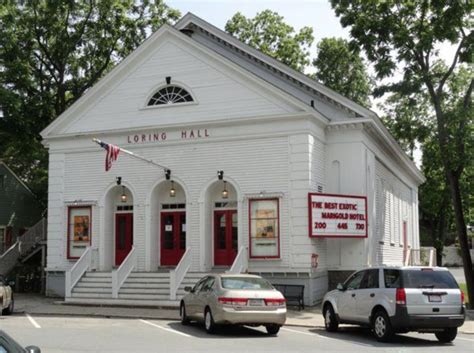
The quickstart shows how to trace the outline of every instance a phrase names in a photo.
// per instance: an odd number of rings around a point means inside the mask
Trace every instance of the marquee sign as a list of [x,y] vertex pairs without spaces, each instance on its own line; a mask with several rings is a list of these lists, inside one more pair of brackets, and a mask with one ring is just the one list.
[[316,237],[356,238],[362,238],[367,237],[367,200],[366,196],[341,195],[314,193],[308,193],[309,222],[309,237]]

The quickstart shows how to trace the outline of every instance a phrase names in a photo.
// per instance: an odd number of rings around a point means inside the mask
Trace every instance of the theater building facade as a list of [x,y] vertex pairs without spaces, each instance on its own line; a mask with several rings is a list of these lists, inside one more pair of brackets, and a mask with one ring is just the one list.
[[[333,283],[359,267],[383,264],[402,264],[409,251],[419,248],[417,187],[425,180],[374,113],[239,41],[192,14],[187,14],[173,27],[164,25],[41,133],[49,151],[49,180],[47,281],[48,293],[72,298],[82,278],[99,274],[110,277],[114,288],[104,287],[99,298],[127,303],[122,292],[123,283],[138,273],[169,277],[171,292],[190,274],[231,271],[257,273],[277,284],[304,284],[306,305],[316,304]],[[104,170],[105,151],[93,142],[93,137],[120,147],[144,158],[140,160],[121,151],[109,171]],[[158,297],[149,297],[151,303],[159,303]],[[94,295],[82,295],[91,302]]]

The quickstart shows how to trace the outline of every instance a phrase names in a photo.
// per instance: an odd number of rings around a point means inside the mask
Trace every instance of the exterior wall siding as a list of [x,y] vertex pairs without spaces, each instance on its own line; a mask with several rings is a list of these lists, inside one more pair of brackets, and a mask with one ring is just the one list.
[[407,222],[407,239],[409,248],[418,247],[413,230],[415,220],[413,206],[412,193],[409,187],[403,182],[377,159],[375,164],[376,170],[376,212],[377,216],[376,235],[378,241],[376,259],[377,264],[403,265],[403,221]]
[[[186,47],[176,39],[163,41],[148,57],[131,69],[128,74],[100,99],[93,109],[87,110],[66,129],[67,133],[155,126],[165,124],[175,125],[201,120],[212,121],[218,119],[236,119],[263,115],[282,114],[297,110],[293,107],[279,100],[231,70],[194,48]],[[173,107],[165,106],[146,108],[147,98],[161,85],[165,85],[165,77],[171,77],[171,82],[188,88],[194,97],[197,104],[191,104]]]
[[[95,270],[111,271],[114,253],[113,217],[117,200],[112,195],[118,175],[133,199],[134,243],[138,253],[137,271],[156,271],[159,263],[160,240],[159,209],[165,198],[161,187],[169,188],[163,170],[121,153],[110,172],[104,172],[105,152],[89,141],[95,136],[157,162],[171,170],[171,179],[182,188],[181,201],[186,206],[186,246],[191,248],[192,260],[191,271],[209,271],[213,266],[213,210],[217,188],[224,184],[217,179],[216,171],[222,170],[238,208],[238,246],[249,248],[249,200],[262,197],[279,199],[279,233],[280,259],[249,259],[249,271],[262,274],[274,283],[305,283],[305,302],[309,305],[315,304],[322,298],[328,287],[351,271],[367,265],[384,263],[399,264],[403,258],[402,221],[407,220],[409,246],[418,247],[416,181],[380,145],[351,114],[328,101],[313,96],[285,78],[198,33],[192,39],[165,30],[162,38],[152,46],[145,44],[139,55],[131,55],[126,68],[120,66],[113,79],[103,78],[93,96],[85,96],[87,105],[79,102],[66,113],[67,118],[53,127],[48,140],[50,150],[48,218],[48,267],[51,291],[60,294],[57,288],[63,280],[62,271],[68,270],[75,262],[67,258],[67,237],[68,205],[92,205],[92,244]],[[312,239],[308,233],[308,192],[336,193],[368,196],[368,239]],[[147,108],[146,101],[165,81],[166,77],[188,89],[194,95],[195,103]],[[167,133],[167,139],[153,142],[146,139],[154,134]],[[198,129],[204,137],[189,138],[189,129]],[[301,104],[309,104],[312,99],[319,114],[309,111]],[[318,268],[312,268],[311,254],[319,255]],[[331,122],[350,120],[355,122],[334,127]]]

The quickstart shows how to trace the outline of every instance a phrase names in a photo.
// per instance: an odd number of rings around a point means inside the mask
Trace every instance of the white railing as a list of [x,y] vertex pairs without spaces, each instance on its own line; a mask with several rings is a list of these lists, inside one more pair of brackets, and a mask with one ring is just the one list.
[[410,266],[431,266],[429,267],[437,266],[436,253],[436,249],[432,247],[423,247],[419,249],[410,249],[407,254],[405,261],[405,265]]
[[243,246],[241,247],[240,247],[239,251],[231,267],[227,272],[228,273],[233,274],[246,273],[248,270],[248,248]]
[[175,269],[170,270],[170,300],[176,300],[177,291],[183,280],[191,265],[191,259],[192,261],[191,253],[191,249],[192,248],[188,247],[185,252]]
[[119,268],[118,268],[112,272],[112,298],[118,298],[118,294],[121,287],[127,278],[136,266],[137,260],[137,253],[136,249],[133,245],[131,250],[127,256],[121,264]]
[[89,268],[91,264],[92,254],[91,248],[87,247],[83,254],[70,270],[66,271],[65,278],[65,292],[66,297],[71,297],[72,290],[77,283],[84,274]]
[[413,253],[412,249],[408,249],[406,252],[404,263],[404,266],[409,266],[411,261],[412,255],[412,251]]
[[435,248],[431,248],[429,251],[429,265],[430,267],[435,266],[437,266],[436,255],[436,250]]

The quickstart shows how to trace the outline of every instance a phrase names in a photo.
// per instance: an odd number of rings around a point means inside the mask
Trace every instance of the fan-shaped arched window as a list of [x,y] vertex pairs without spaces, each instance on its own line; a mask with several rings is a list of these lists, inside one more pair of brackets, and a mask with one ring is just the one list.
[[176,104],[190,102],[194,102],[193,98],[189,92],[185,89],[181,87],[174,85],[169,85],[162,88],[157,91],[150,99],[147,105],[150,106],[172,104]]

